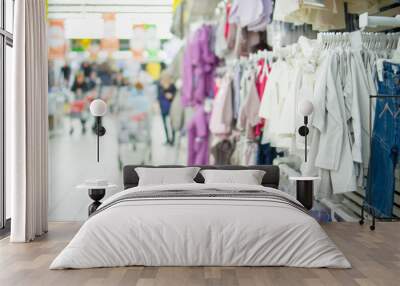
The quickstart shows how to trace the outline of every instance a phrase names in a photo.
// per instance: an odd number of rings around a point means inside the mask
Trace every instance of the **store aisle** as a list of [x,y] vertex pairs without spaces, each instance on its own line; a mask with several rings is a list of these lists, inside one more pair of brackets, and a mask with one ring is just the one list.
[[[102,137],[100,143],[100,163],[96,163],[96,137],[90,130],[84,135],[80,134],[80,130],[78,128],[75,133],[70,135],[66,131],[60,136],[49,139],[49,173],[49,220],[54,221],[69,221],[84,220],[87,216],[87,207],[91,201],[86,191],[82,190],[77,190],[75,186],[85,181],[85,179],[98,178],[103,178],[120,185],[121,181],[121,174],[118,169],[117,152],[116,121],[111,118],[105,117],[104,124],[107,130],[106,136]],[[68,118],[65,122],[65,127],[69,126]],[[91,122],[88,122],[87,126],[91,126]]]
[[[106,116],[103,121],[108,133],[100,140],[100,163],[96,163],[96,138],[90,129],[92,122],[88,122],[88,131],[82,136],[78,122],[73,135],[68,134],[70,123],[68,118],[64,120],[64,130],[61,135],[55,136],[49,140],[49,179],[49,221],[84,221],[87,217],[87,207],[91,202],[86,190],[78,190],[74,187],[88,179],[105,179],[118,185],[118,189],[113,191],[107,191],[107,197],[122,189],[122,173],[119,168],[118,155],[120,149],[118,143],[118,123],[116,118],[112,116]],[[173,147],[162,145],[165,140],[163,132],[161,116],[157,114],[152,117],[151,140],[151,150],[146,150],[149,146],[138,144],[135,151],[131,150],[121,156],[125,164],[139,164],[143,163],[154,164],[185,164],[185,138],[181,139],[182,144]],[[144,154],[149,151],[152,156],[149,161],[143,162]]]
[[172,147],[163,143],[166,142],[165,134],[164,136],[161,116],[157,116],[153,118],[152,133],[152,148],[151,152],[152,156],[152,165],[162,165],[175,164],[186,165],[187,155],[187,142],[186,137],[182,137],[177,133],[176,138],[175,145]]

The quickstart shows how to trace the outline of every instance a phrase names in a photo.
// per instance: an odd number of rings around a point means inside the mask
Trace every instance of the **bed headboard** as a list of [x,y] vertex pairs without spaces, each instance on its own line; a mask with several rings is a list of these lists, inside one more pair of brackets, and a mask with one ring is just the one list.
[[[279,166],[263,165],[248,166],[226,165],[219,165],[221,166],[213,165],[205,165],[203,166],[197,166],[203,169],[209,169],[232,170],[262,170],[266,172],[264,176],[262,181],[262,185],[267,187],[278,188],[279,182]],[[126,165],[123,169],[123,177],[124,189],[132,188],[138,186],[139,178],[135,170],[136,167],[162,168],[169,168],[186,167],[181,165],[162,165],[158,166],[144,165]],[[198,183],[204,183],[204,179],[200,173],[194,179]]]

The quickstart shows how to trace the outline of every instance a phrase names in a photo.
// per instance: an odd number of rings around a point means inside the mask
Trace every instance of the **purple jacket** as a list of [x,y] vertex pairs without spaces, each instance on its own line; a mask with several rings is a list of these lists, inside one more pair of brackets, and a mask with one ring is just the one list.
[[200,105],[196,106],[196,111],[193,117],[189,123],[187,127],[189,143],[188,141],[188,165],[207,165],[209,162],[209,131],[208,127],[209,123],[209,114],[205,112],[203,106]]
[[193,89],[192,85],[193,75],[193,68],[191,60],[192,42],[188,40],[187,45],[187,46],[184,52],[184,54],[182,66],[183,75],[182,76],[182,91],[181,100],[182,104],[184,107],[191,106],[192,91]]
[[212,27],[205,25],[198,29],[193,36],[188,42],[184,55],[183,68],[183,83],[182,104],[185,106],[194,106],[192,105],[202,104],[205,98],[211,95],[214,83],[214,71],[218,61],[210,46],[210,40],[212,36]]

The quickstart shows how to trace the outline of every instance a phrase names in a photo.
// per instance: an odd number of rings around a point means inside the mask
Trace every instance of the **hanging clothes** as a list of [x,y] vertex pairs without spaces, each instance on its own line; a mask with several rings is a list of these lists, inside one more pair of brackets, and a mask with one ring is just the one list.
[[253,70],[249,70],[251,71],[247,71],[245,78],[244,91],[245,97],[243,101],[243,105],[241,107],[239,115],[238,125],[240,129],[245,131],[246,138],[250,140],[255,140],[256,136],[254,132],[254,127],[259,123],[260,117],[258,116],[260,101],[257,91],[255,80],[255,74]]
[[179,38],[183,38],[184,36],[184,14],[186,6],[186,1],[180,0],[174,0],[173,5],[173,14],[171,28],[170,30],[172,34],[173,34]]
[[[222,58],[227,55],[229,51],[228,48],[228,38],[231,32],[231,26],[228,21],[228,17],[227,13],[228,11],[227,10],[225,14],[224,12],[220,18],[219,18],[217,26],[215,30],[216,36],[215,35],[214,50],[215,54],[220,58]],[[226,27],[226,25],[229,25],[229,28]]]
[[235,149],[235,147],[234,143],[230,140],[226,139],[224,139],[211,148],[211,153],[214,159],[214,164],[217,165],[227,165],[231,164],[231,158],[233,153]]
[[232,130],[233,114],[232,91],[232,76],[228,73],[221,79],[221,84],[214,100],[213,104],[213,108],[211,114],[209,127],[211,132],[216,135],[226,135],[230,134]]
[[388,62],[384,62],[383,67],[384,67],[383,80],[379,82],[379,95],[382,97],[377,99],[372,137],[372,146],[368,182],[367,202],[370,202],[376,211],[378,217],[392,217],[395,186],[395,180],[394,169],[398,166],[400,149],[400,98],[388,97],[393,96],[400,95],[400,64],[395,64]]
[[229,1],[226,5],[225,9],[224,20],[224,31],[223,35],[225,40],[227,40],[229,35],[230,30],[230,26],[229,19],[231,8],[231,4]]
[[195,31],[193,35],[188,41],[184,56],[183,71],[182,105],[187,106],[192,106],[203,103],[206,97],[212,96],[211,90],[213,90],[214,82],[214,71],[218,62],[218,60],[211,48],[210,42],[213,34],[213,28],[209,25],[204,25]]
[[273,164],[273,160],[277,157],[277,153],[276,148],[272,147],[270,143],[266,143],[268,144],[260,144],[258,148],[257,163],[259,165],[271,165]]
[[181,101],[183,106],[186,107],[190,106],[194,103],[193,96],[193,88],[194,68],[192,64],[192,51],[194,48],[194,42],[189,40],[187,44],[186,48],[184,52],[182,68],[182,92]]
[[245,165],[252,166],[257,164],[258,146],[259,147],[257,142],[251,141],[247,141],[245,144],[244,154],[243,163]]
[[252,1],[244,0],[233,0],[230,12],[230,22],[239,24],[241,28],[247,27],[249,31],[257,31],[264,30],[266,26],[271,20],[272,11],[273,5],[272,0],[250,0]]
[[318,131],[320,135],[318,149],[315,161],[315,166],[322,169],[329,170],[330,174],[334,193],[340,193],[356,191],[357,187],[356,180],[356,176],[353,162],[345,114],[345,106],[343,92],[336,77],[338,70],[338,64],[339,60],[337,54],[329,52],[321,66],[321,72],[320,76],[316,82],[314,97],[314,104],[315,108],[312,120],[312,124]]
[[292,85],[294,84],[293,80],[295,73],[295,71],[289,63],[280,59],[272,65],[271,72],[268,79],[268,87],[264,90],[264,94],[259,109],[259,116],[265,119],[266,123],[263,130],[263,134],[262,143],[271,143],[273,147],[286,148],[292,148],[292,139],[284,135],[285,125],[295,121],[295,114],[293,110],[285,113],[284,110],[290,110],[290,106],[293,106],[294,97]]
[[235,120],[237,120],[239,116],[240,107],[241,103],[240,98],[240,85],[242,74],[242,67],[240,63],[238,63],[234,66],[233,73],[233,83],[232,90],[233,96],[232,94],[233,106],[233,116]]
[[[265,61],[265,59],[260,59],[257,64],[258,68],[257,76],[256,81],[256,86],[257,92],[261,103],[263,97],[268,78],[268,73],[270,72],[271,68],[268,62]],[[261,135],[265,124],[265,120],[261,117],[259,122],[255,127],[254,132],[257,137]]]
[[170,114],[171,126],[174,131],[181,131],[184,126],[184,123],[185,119],[183,106],[181,104],[181,94],[180,90],[178,90],[171,104]]
[[195,113],[192,118],[187,127],[188,137],[188,165],[205,165],[209,164],[209,131],[208,127],[209,123],[209,114],[205,112],[204,108],[201,104],[195,107]]

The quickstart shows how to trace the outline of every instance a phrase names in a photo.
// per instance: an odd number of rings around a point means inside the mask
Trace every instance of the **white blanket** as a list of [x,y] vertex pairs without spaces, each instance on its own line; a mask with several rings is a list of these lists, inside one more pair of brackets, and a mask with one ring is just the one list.
[[123,200],[117,201],[122,197],[127,197],[132,192],[180,190],[198,190],[203,192],[211,188],[230,191],[261,190],[284,197],[296,202],[292,197],[278,190],[260,186],[221,184],[181,184],[175,185],[138,187],[122,191],[104,201],[99,212],[87,220],[73,239],[52,263],[49,269],[107,267],[135,265],[158,266],[271,266],[316,267],[351,268],[350,264],[314,219],[294,206],[277,201],[259,198],[211,197],[182,197]]

